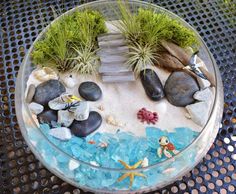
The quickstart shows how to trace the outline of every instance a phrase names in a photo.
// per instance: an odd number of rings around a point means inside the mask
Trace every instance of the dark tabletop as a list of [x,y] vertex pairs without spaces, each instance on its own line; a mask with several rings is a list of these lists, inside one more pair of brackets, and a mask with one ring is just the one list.
[[[64,194],[75,194],[80,193],[74,187],[64,182],[49,172],[34,156],[23,139],[16,119],[14,99],[15,83],[18,71],[25,54],[39,33],[43,28],[45,21],[41,20],[42,17],[49,21],[53,20],[53,13],[51,7],[65,11],[80,4],[89,1],[73,0],[0,0],[0,111],[0,194],[22,193],[39,194],[37,193]],[[195,194],[200,193],[236,193],[236,87],[236,0],[161,0],[153,2],[177,14],[191,24],[199,33],[207,44],[215,58],[220,70],[224,86],[225,96],[224,113],[222,123],[222,127],[219,131],[217,138],[208,153],[200,163],[190,172],[181,179],[169,186],[153,193],[191,193]]]

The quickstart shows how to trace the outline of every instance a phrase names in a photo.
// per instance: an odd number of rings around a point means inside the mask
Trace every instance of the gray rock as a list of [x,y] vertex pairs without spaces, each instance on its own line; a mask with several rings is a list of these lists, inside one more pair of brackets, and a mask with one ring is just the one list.
[[195,100],[193,97],[194,93],[199,90],[199,88],[198,84],[194,78],[187,73],[182,71],[177,71],[179,72],[173,72],[168,78],[165,84],[164,89],[166,96],[169,102],[174,105],[179,107],[183,107],[187,105],[191,104],[195,102]]
[[94,111],[91,111],[87,120],[83,121],[78,121],[74,120],[71,126],[70,125],[71,132],[75,135],[79,137],[85,137],[87,136],[96,130],[101,126],[102,122],[102,118],[100,114]]
[[96,83],[89,81],[85,82],[84,82],[80,84],[79,89],[79,93],[83,99],[84,98],[85,100],[92,101],[96,101],[100,99],[102,95],[102,92],[100,88]]
[[35,85],[31,84],[30,86],[29,84],[28,91],[26,97],[26,102],[28,103],[32,102],[36,89]]
[[34,96],[33,101],[40,104],[44,106],[47,106],[48,102],[53,99],[54,99],[59,96],[66,91],[65,87],[64,86],[60,81],[56,80],[49,80],[47,81],[42,83],[37,86],[36,89]]
[[37,115],[39,122],[40,123],[46,123],[51,124],[52,120],[53,121],[57,122],[57,111],[51,110],[46,110],[41,113]]
[[186,107],[187,110],[190,116],[193,121],[194,122],[200,126],[202,126],[202,127],[206,124],[209,117],[210,107],[208,103],[206,102],[196,102],[198,103],[191,104],[187,106]]
[[145,69],[140,72],[140,76],[142,84],[147,95],[150,99],[154,101],[158,101],[162,99],[164,97],[164,93],[162,84],[157,74],[153,70],[149,69]]
[[68,110],[59,110],[58,113],[58,121],[56,121],[66,127],[69,127],[72,123],[74,119],[74,113],[73,113]]
[[41,113],[44,109],[45,108],[41,105],[37,103],[33,102],[29,104],[29,108],[31,112],[37,115]]
[[54,137],[56,138],[64,141],[69,140],[73,137],[72,136],[70,129],[69,129],[65,127],[60,127],[58,128],[54,128],[49,131],[49,134]]
[[193,98],[199,101],[202,101],[209,102],[209,103],[213,101],[213,93],[210,88],[206,88],[206,89],[198,91],[193,95]]
[[77,105],[74,112],[74,116],[75,120],[80,121],[87,120],[89,116],[89,103],[86,101],[80,101],[78,107]]

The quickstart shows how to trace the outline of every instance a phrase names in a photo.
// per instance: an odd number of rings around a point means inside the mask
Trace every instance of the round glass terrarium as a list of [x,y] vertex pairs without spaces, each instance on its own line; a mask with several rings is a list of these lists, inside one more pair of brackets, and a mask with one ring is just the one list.
[[[204,62],[208,70],[213,76],[215,84],[214,98],[207,123],[199,132],[191,142],[180,151],[171,157],[142,167],[128,169],[128,168],[117,167],[109,164],[109,159],[107,165],[98,165],[96,163],[85,160],[79,159],[60,147],[61,143],[53,141],[43,132],[42,125],[38,126],[33,117],[25,100],[25,95],[29,78],[31,73],[35,68],[31,61],[30,55],[35,45],[33,44],[26,55],[18,75],[15,98],[16,102],[16,112],[21,131],[28,145],[37,158],[52,172],[59,177],[69,183],[86,191],[90,191],[98,193],[127,193],[148,192],[162,187],[173,182],[178,178],[182,176],[194,167],[208,151],[214,140],[218,131],[220,125],[223,108],[223,90],[220,75],[216,64],[211,54],[202,39],[197,35],[201,43],[199,52],[199,56]],[[95,2],[89,3],[75,8],[65,13],[65,15],[71,14],[76,10],[90,9],[98,11],[104,15],[107,21],[111,21],[119,19],[117,13],[115,13],[114,8],[118,7],[115,2],[111,1],[102,0]],[[136,12],[140,8],[151,8],[158,12],[164,12],[173,18],[178,20],[184,25],[194,31],[186,22],[174,14],[158,6],[143,2],[132,0],[129,5],[132,12]],[[34,42],[36,42],[42,38],[49,28],[45,28]],[[76,153],[83,152],[82,148],[76,147]],[[132,187],[129,187],[130,179],[132,182]],[[119,179],[123,176],[124,180]],[[94,146],[92,150],[97,149]],[[106,162],[106,158],[102,159]],[[67,147],[65,142],[64,146]],[[124,145],[123,149],[126,149]],[[134,165],[134,163],[129,165]]]

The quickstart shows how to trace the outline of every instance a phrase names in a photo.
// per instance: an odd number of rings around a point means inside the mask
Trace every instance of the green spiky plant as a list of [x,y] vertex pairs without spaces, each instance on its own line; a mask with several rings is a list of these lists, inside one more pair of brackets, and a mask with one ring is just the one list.
[[77,48],[74,48],[74,49],[76,52],[76,57],[73,58],[73,61],[75,64],[72,70],[77,71],[75,72],[79,72],[82,74],[96,74],[97,70],[98,70],[99,62],[99,58],[96,54],[96,50],[92,49],[95,48],[91,45],[89,46]]
[[151,9],[144,9],[140,8],[137,13],[132,14],[129,8],[128,3],[119,0],[118,5],[121,17],[121,19],[116,26],[123,34],[126,38],[128,40],[128,44],[130,48],[129,56],[129,60],[127,61],[127,65],[132,68],[137,76],[141,70],[146,68],[147,65],[154,66],[154,65],[158,59],[159,55],[158,53],[162,51],[161,41],[165,40],[167,41],[171,41],[184,48],[188,46],[198,47],[199,41],[194,32],[190,29],[184,26],[178,21],[172,18],[164,13],[157,13]]
[[[93,73],[95,72],[90,70],[94,68],[89,66],[92,65],[91,61],[87,56],[93,56],[94,52],[97,48],[97,44],[96,37],[100,34],[105,33],[107,30],[105,25],[105,21],[103,17],[99,12],[90,10],[86,10],[82,11],[76,11],[69,15],[62,15],[60,19],[56,21],[51,25],[43,38],[35,44],[34,49],[32,53],[32,58],[34,63],[42,66],[48,66],[62,72],[70,71],[75,70],[80,73]],[[85,67],[89,68],[87,71],[80,67],[80,63],[74,59],[78,57],[83,58],[83,63],[86,64],[85,59],[88,59],[88,63]],[[76,50],[72,49],[76,44]],[[84,54],[86,56],[81,56]]]

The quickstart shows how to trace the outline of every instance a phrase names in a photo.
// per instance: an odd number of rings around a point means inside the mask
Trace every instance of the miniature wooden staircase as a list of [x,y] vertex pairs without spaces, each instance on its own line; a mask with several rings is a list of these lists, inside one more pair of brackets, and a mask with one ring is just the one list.
[[98,50],[97,55],[100,57],[101,65],[99,69],[99,74],[100,72],[102,76],[102,80],[105,82],[121,82],[134,81],[135,77],[133,71],[128,68],[126,64],[126,63],[128,59],[127,53],[129,52],[129,49],[126,43],[126,41],[122,34],[116,33],[109,33],[101,35],[98,38],[99,52]]

